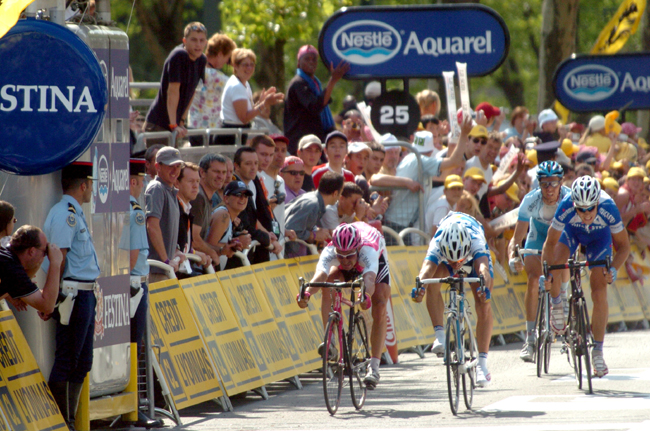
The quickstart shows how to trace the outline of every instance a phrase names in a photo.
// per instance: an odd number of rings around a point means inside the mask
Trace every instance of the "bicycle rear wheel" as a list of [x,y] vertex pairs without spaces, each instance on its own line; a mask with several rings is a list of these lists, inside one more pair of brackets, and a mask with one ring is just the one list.
[[353,333],[349,337],[349,361],[350,371],[349,375],[350,381],[350,389],[353,404],[357,410],[362,408],[366,399],[367,389],[363,381],[370,364],[370,352],[366,324],[365,319],[361,313],[357,313],[353,327]]
[[576,381],[578,388],[582,390],[582,351],[580,339],[580,330],[578,320],[579,320],[578,313],[579,312],[577,302],[571,304],[572,308],[570,312],[569,324],[567,330],[569,347],[571,351],[571,356],[573,364]]
[[535,359],[537,371],[537,377],[541,377],[543,368],[544,348],[547,335],[546,326],[547,321],[546,317],[546,313],[548,305],[546,299],[546,291],[539,294],[538,309],[536,325],[537,338],[535,348]]
[[451,410],[454,415],[457,415],[460,397],[460,376],[458,371],[459,357],[458,353],[459,349],[459,343],[463,341],[459,337],[458,329],[459,323],[455,316],[448,316],[446,326],[446,335],[445,358],[448,392]]
[[341,397],[344,379],[344,370],[345,366],[344,357],[345,352],[344,347],[340,345],[339,336],[339,325],[342,323],[336,315],[330,316],[326,327],[324,343],[323,364],[323,387],[326,406],[331,415],[335,414],[340,404]]
[[590,332],[587,308],[585,300],[581,299],[578,303],[578,313],[580,333],[580,339],[583,353],[584,363],[584,369],[585,371],[589,394],[593,394],[591,361],[589,348],[590,336]]
[[467,347],[464,352],[465,358],[466,373],[464,374],[462,380],[464,400],[467,409],[471,409],[473,401],[474,391],[476,384],[476,379],[478,359],[479,352],[476,339],[475,339],[471,323],[467,315],[464,316],[465,328],[463,335],[463,339],[465,340]]

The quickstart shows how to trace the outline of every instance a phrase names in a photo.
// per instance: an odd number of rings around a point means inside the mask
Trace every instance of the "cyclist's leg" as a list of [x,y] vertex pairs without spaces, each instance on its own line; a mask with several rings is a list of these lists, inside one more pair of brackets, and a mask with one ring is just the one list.
[[536,328],[536,321],[539,298],[539,277],[542,273],[541,260],[540,256],[532,255],[526,255],[524,258],[525,269],[528,277],[527,288],[525,295],[526,317],[526,338],[522,349],[520,353],[520,358],[527,362],[532,362],[534,358],[534,350],[537,337]]
[[[548,262],[547,260],[548,265],[555,265],[563,263],[566,263],[569,258],[575,251],[579,243],[577,237],[570,232],[568,225],[566,229],[562,234],[550,256],[547,256]],[[560,298],[561,283],[563,279],[563,275],[561,271],[553,271],[550,291],[552,298]]]
[[371,356],[370,367],[364,381],[370,387],[375,387],[379,379],[379,371],[380,359],[384,349],[386,336],[387,326],[386,309],[391,296],[390,287],[390,275],[388,263],[383,255],[379,258],[378,273],[375,282],[375,289],[371,296],[372,304],[371,312],[373,320],[372,329],[370,337],[371,351]]
[[[590,273],[590,277],[591,295],[593,303],[593,309],[591,315],[591,324],[595,342],[603,342],[608,321],[607,282],[605,276],[605,267],[592,267]],[[587,245],[587,261],[601,260],[605,259],[612,254],[612,244],[611,235],[603,235]]]
[[[436,339],[432,348],[433,353],[439,355],[444,353],[445,336],[444,319],[444,311],[445,305],[442,297],[440,284],[430,284],[426,286],[426,305],[435,333]],[[450,274],[449,270],[445,264],[440,264],[431,278],[443,278],[449,276]]]

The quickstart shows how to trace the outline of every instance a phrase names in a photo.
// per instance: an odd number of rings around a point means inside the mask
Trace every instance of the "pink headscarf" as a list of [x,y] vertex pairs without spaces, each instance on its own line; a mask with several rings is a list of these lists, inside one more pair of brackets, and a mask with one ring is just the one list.
[[299,50],[297,56],[297,57],[298,62],[302,56],[308,53],[313,53],[317,55],[318,55],[318,51],[317,50],[314,46],[310,45],[303,45]]

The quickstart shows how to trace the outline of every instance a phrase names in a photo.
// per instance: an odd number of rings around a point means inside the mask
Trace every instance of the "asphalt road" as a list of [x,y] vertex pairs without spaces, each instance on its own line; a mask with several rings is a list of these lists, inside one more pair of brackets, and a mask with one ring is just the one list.
[[[519,358],[520,342],[492,347],[489,356],[489,368],[493,378],[491,386],[475,391],[473,410],[466,410],[461,398],[461,405],[458,417],[451,414],[447,394],[445,369],[441,360],[429,352],[423,360],[413,353],[400,354],[398,364],[380,367],[381,381],[376,390],[368,393],[368,399],[362,411],[356,411],[352,405],[347,386],[337,415],[330,416],[324,405],[320,373],[301,375],[303,390],[298,390],[286,381],[267,386],[270,397],[267,401],[252,392],[244,399],[233,399],[234,412],[223,412],[213,401],[180,411],[184,426],[173,429],[196,430],[285,430],[306,429],[311,430],[368,429],[396,430],[413,429],[459,430],[470,429],[509,431],[514,430],[650,430],[650,330],[636,330],[606,335],[605,357],[610,373],[602,379],[593,378],[594,395],[578,389],[565,355],[561,355],[559,342],[553,345],[549,374],[538,379],[534,364],[523,363]],[[173,423],[167,420],[166,424],[173,427]]]

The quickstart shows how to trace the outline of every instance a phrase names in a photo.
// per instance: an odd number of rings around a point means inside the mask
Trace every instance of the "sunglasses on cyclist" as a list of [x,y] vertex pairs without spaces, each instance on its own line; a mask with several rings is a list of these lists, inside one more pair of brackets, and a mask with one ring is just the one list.
[[540,181],[539,183],[542,188],[557,187],[559,184],[560,186],[560,181]]
[[348,259],[355,256],[357,253],[357,251],[356,250],[346,254],[344,254],[337,251],[336,254],[337,259]]
[[482,145],[486,145],[487,143],[487,138],[474,138],[471,140],[475,143],[480,143]]
[[585,213],[593,211],[596,207],[598,205],[593,205],[589,207],[575,207],[576,211],[578,211],[582,213]]

